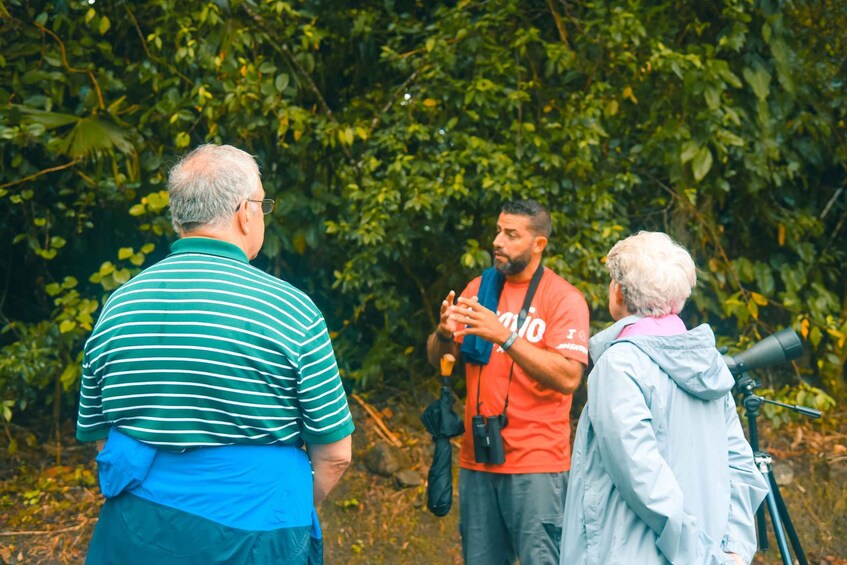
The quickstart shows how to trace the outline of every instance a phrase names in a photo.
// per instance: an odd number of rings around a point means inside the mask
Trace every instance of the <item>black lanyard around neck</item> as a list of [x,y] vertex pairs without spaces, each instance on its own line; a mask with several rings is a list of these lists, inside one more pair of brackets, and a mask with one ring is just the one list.
[[[544,272],[544,267],[540,263],[533,275],[526,293],[522,307],[519,312],[515,331],[520,332],[527,318],[531,304]],[[506,422],[506,411],[509,402],[510,386],[513,374],[514,364],[515,364],[513,359],[510,368],[507,389],[502,415],[503,417],[503,425],[505,428]],[[482,368],[477,386],[477,395],[476,404],[477,414],[480,414],[480,393],[482,377]]]

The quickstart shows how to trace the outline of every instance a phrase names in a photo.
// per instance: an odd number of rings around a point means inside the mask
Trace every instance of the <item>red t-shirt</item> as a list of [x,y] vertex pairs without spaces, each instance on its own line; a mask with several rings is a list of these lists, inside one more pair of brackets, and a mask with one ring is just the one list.
[[[512,358],[495,343],[488,365],[466,364],[467,393],[465,425],[459,466],[468,469],[507,474],[562,472],[570,469],[570,436],[569,415],[572,397],[543,386],[529,376],[515,363],[510,387],[508,381]],[[534,345],[587,365],[588,357],[589,313],[587,304],[580,291],[549,269],[545,269],[523,327],[518,334]],[[489,465],[475,462],[474,455],[471,419],[475,413],[480,376],[482,380],[479,398],[481,402],[480,411],[485,416],[502,414],[507,391],[509,396],[508,425],[502,431],[505,450],[505,464]],[[530,282],[512,283],[506,281],[500,297],[497,314],[503,324],[517,331],[515,327]],[[469,298],[477,295],[482,277],[476,277],[463,291],[462,296]]]

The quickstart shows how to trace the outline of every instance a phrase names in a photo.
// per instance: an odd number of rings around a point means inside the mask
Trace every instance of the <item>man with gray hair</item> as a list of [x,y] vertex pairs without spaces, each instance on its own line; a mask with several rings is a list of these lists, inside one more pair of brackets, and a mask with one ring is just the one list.
[[172,169],[169,180],[170,210],[178,237],[167,258],[141,272],[111,295],[85,347],[77,436],[80,441],[98,441],[100,485],[106,499],[88,551],[87,563],[163,564],[176,563],[313,563],[322,561],[322,542],[315,508],[335,485],[350,462],[353,425],[325,322],[312,300],[300,290],[250,265],[264,243],[264,216],[273,212],[274,201],[266,196],[254,157],[234,147],[208,144],[196,148]]

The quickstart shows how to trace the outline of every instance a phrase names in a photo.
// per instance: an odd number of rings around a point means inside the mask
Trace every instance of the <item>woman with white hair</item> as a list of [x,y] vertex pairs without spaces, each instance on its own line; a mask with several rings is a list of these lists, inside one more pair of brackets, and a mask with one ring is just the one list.
[[756,550],[754,514],[767,492],[767,483],[754,464],[752,450],[744,437],[731,392],[734,381],[715,345],[713,331],[705,324],[688,331],[678,315],[696,283],[696,268],[688,252],[664,233],[642,232],[618,242],[609,252],[606,264],[610,274],[609,309],[615,324],[591,338],[589,348],[594,367],[587,380],[588,402],[578,422],[564,518],[560,564],[664,563],[699,564],[750,563]]

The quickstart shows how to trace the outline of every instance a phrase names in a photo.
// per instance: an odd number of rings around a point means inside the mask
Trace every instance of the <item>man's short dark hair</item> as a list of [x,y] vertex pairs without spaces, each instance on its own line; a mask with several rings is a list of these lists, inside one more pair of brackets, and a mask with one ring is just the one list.
[[527,216],[531,219],[530,227],[534,234],[543,236],[549,238],[552,231],[552,223],[551,216],[547,208],[536,201],[531,199],[523,199],[519,200],[511,200],[504,203],[501,209],[501,214],[518,215]]

